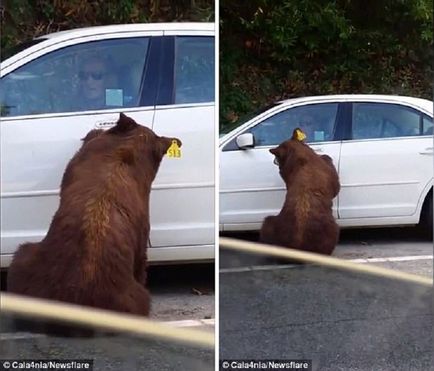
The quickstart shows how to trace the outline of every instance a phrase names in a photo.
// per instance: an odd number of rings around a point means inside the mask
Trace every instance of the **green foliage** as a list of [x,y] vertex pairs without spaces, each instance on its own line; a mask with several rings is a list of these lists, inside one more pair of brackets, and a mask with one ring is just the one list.
[[20,43],[41,35],[62,30],[89,26],[146,22],[197,21],[214,21],[214,0],[208,0],[86,0],[3,0],[4,8],[2,19],[1,46],[2,50],[10,48]]
[[370,93],[411,95],[432,99],[432,22],[433,0],[253,0],[239,5],[229,0],[220,0],[221,31],[220,44],[220,99],[221,127],[225,127],[243,115],[273,101],[297,96],[346,93]]

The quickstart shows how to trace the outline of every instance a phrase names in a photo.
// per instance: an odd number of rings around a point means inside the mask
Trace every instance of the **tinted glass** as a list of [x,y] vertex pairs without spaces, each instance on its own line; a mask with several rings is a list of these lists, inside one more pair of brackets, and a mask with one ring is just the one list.
[[175,104],[213,102],[214,100],[215,73],[214,52],[214,38],[210,37],[177,37],[175,45],[176,49],[175,72]]
[[236,118],[236,120],[228,125],[221,127],[219,132],[220,136],[228,133],[239,126],[240,126],[248,121],[270,109],[280,104],[279,102],[275,102],[275,103],[270,104],[260,108],[252,112],[250,112],[240,117]]
[[300,106],[281,112],[263,121],[248,131],[255,136],[255,145],[260,146],[273,145],[277,145],[288,139],[292,136],[293,130],[298,127],[304,131],[307,137],[306,142],[318,142],[332,140],[334,134],[338,104],[336,103],[329,103],[325,104],[320,104]]
[[385,138],[422,135],[421,124],[421,114],[414,110],[400,105],[379,103],[355,103],[353,106],[353,119],[352,121],[353,139]]
[[131,38],[129,39],[117,39],[85,43],[64,48],[43,56],[19,68],[5,76],[1,81],[0,94],[1,116],[11,116],[108,109],[119,107],[133,107],[139,105],[140,89],[148,47],[149,39],[143,38]]
[[433,119],[427,116],[424,116],[423,119],[423,135],[432,135],[433,133]]

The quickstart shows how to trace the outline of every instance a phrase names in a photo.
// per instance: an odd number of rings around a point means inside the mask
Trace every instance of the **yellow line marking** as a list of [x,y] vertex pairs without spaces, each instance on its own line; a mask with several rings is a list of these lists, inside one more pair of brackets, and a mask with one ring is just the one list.
[[372,263],[393,262],[407,262],[421,260],[433,260],[433,255],[422,255],[418,256],[406,256],[392,257],[388,257],[380,258],[382,257],[374,258],[365,258],[353,259],[349,259],[349,261],[357,263]]

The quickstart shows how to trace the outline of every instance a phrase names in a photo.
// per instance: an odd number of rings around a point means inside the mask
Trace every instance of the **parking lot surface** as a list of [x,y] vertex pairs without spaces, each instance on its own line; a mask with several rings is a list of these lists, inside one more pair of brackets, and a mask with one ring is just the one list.
[[[401,370],[430,370],[433,363],[431,350],[433,317],[432,298],[432,287],[428,287],[364,274],[347,272],[306,264],[275,265],[262,256],[241,254],[222,249],[220,256],[220,359],[307,359],[313,361],[313,370],[350,370],[357,371],[374,370],[378,371]],[[393,269],[428,276],[432,276],[432,243],[419,238],[412,230],[391,229],[387,230],[360,230],[344,231],[333,256],[364,264],[374,264]],[[256,241],[255,234],[237,236]]]

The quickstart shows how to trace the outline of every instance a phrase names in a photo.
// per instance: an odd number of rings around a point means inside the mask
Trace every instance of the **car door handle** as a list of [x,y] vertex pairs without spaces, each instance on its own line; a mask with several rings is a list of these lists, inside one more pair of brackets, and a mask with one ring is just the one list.
[[323,149],[321,148],[317,148],[313,150],[317,153],[323,153]]
[[103,129],[112,127],[116,125],[117,121],[100,121],[102,122],[97,122],[95,123],[95,127],[98,129]]
[[426,147],[424,151],[420,151],[419,154],[424,155],[433,155],[433,150],[434,148],[432,147],[428,147],[427,149]]

